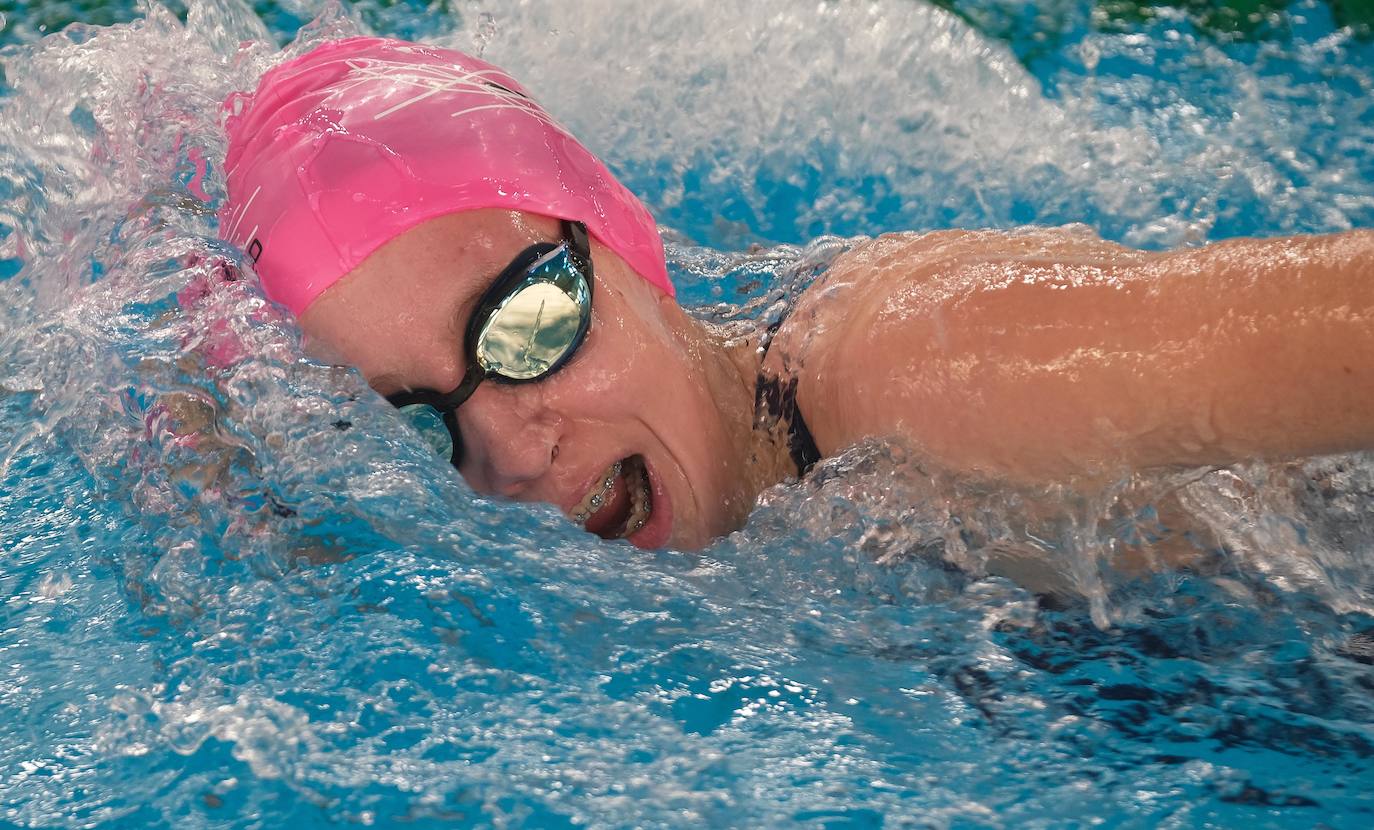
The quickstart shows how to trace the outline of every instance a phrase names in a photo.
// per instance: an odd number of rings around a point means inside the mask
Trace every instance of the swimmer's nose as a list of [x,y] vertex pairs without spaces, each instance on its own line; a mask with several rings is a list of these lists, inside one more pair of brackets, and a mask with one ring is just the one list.
[[458,410],[459,427],[464,441],[464,457],[460,471],[475,490],[515,499],[525,496],[530,487],[548,472],[557,453],[560,421],[549,416],[538,403],[538,396],[523,388],[487,383],[482,386]]

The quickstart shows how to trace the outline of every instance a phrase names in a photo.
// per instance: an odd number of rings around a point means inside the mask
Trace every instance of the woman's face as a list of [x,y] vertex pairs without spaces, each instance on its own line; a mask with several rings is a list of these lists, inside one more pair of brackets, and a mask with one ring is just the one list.
[[[548,502],[570,516],[588,511],[587,529],[609,538],[623,534],[640,547],[698,547],[741,524],[753,500],[744,483],[739,422],[748,428],[749,412],[722,412],[716,397],[749,401],[745,390],[724,389],[708,370],[710,342],[674,302],[628,269],[621,259],[593,239],[593,318],[587,337],[571,360],[549,378],[517,385],[485,381],[456,412],[465,450],[460,471],[475,490],[518,500]],[[528,214],[488,210],[449,215],[427,222],[390,241],[322,295],[300,318],[310,346],[358,367],[371,385],[383,395],[420,388],[447,392],[459,384],[468,365],[462,337],[479,297],[508,263],[530,244],[561,239],[558,221]]]

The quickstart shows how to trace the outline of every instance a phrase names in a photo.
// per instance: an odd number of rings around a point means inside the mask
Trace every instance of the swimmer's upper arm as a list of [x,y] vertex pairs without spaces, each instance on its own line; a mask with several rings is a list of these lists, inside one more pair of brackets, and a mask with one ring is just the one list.
[[1013,235],[967,234],[942,250],[890,245],[882,256],[851,257],[832,278],[845,310],[823,296],[811,298],[821,335],[803,361],[799,402],[823,451],[832,452],[867,436],[904,436],[933,460],[955,469],[1027,482],[1114,477],[1127,470],[1159,466],[1223,464],[1250,457],[1287,457],[1374,447],[1374,231],[1268,240],[1237,240],[1157,255],[1133,251],[1070,231]]

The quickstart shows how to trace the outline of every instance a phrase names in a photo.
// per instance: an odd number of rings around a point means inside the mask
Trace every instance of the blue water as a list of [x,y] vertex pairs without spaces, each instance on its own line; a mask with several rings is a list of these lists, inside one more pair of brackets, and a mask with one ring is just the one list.
[[[1222,37],[1167,9],[1144,23],[1098,25],[1087,2],[1042,3],[1040,13],[1065,23],[1047,40],[1018,23],[1002,42],[921,3],[684,2],[644,11],[613,3],[372,4],[344,14],[304,1],[260,6],[218,0],[112,27],[77,27],[47,38],[8,19],[0,132],[0,827],[586,826],[605,827],[1368,827],[1374,820],[1374,463],[1365,455],[1134,478],[1103,494],[992,491],[923,468],[899,447],[870,444],[830,461],[803,483],[769,490],[746,528],[699,554],[640,551],[587,538],[551,511],[476,498],[353,373],[306,359],[295,326],[248,282],[203,287],[217,257],[242,258],[215,240],[212,206],[222,195],[217,103],[288,51],[368,26],[465,47],[508,66],[640,191],[666,225],[672,271],[702,316],[741,328],[774,315],[855,235],[905,228],[1083,222],[1109,237],[1155,248],[1234,236],[1374,226],[1372,44],[1336,27],[1325,3],[1292,3],[1255,38]],[[1123,553],[1174,541],[1196,549],[1195,567],[1136,577],[1119,567]],[[1011,553],[1040,563],[1044,594],[983,573],[988,558]],[[213,422],[214,441],[179,440],[177,417]],[[965,4],[987,14],[1013,5]]]

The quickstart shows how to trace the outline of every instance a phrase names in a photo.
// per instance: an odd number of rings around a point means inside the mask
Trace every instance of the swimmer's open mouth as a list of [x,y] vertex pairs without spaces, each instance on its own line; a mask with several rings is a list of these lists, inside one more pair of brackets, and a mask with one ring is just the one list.
[[642,529],[652,514],[653,508],[649,477],[642,456],[633,455],[608,467],[571,513],[571,517],[588,531],[606,539],[625,538]]

